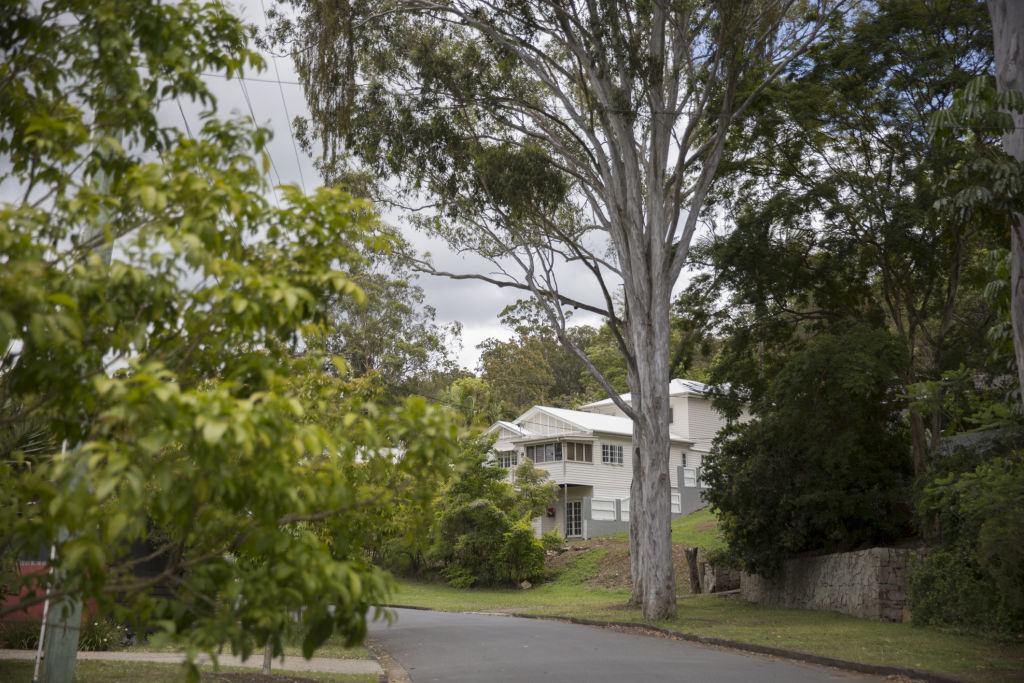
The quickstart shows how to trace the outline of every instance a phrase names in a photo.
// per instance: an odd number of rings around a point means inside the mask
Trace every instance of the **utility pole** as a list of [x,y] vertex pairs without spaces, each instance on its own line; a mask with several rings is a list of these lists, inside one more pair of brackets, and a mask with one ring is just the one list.
[[[45,627],[45,640],[43,647],[42,683],[71,683],[74,675],[81,626],[82,602],[80,595],[66,596],[50,607]],[[84,226],[82,232],[83,243],[88,244],[98,238],[102,241],[95,249],[105,266],[110,267],[113,245],[105,242],[104,229],[109,220],[109,215],[105,209],[100,212],[96,223]],[[73,476],[70,488],[73,490],[79,486],[86,485],[87,463],[80,455],[81,447],[80,442],[71,450]],[[101,168],[94,176],[98,192],[102,194],[110,193],[111,177]],[[67,529],[62,527],[59,531],[56,544],[58,551],[71,536]],[[63,578],[59,573],[53,585],[59,589]]]

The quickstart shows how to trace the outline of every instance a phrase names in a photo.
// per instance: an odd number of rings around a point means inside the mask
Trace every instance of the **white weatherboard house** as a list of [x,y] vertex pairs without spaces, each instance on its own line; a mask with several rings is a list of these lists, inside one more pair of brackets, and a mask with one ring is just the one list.
[[[624,530],[628,527],[630,485],[632,477],[632,424],[610,398],[572,410],[535,406],[512,422],[498,421],[487,432],[498,435],[492,453],[492,462],[511,471],[525,458],[532,460],[537,468],[545,470],[559,489],[558,502],[533,523],[537,535],[556,529],[568,538],[587,538]],[[726,420],[712,408],[707,384],[677,378],[670,383],[670,464],[672,511],[676,517],[704,506],[700,497],[699,472],[704,456],[709,452],[712,441]],[[628,404],[630,396],[625,393],[622,397]]]

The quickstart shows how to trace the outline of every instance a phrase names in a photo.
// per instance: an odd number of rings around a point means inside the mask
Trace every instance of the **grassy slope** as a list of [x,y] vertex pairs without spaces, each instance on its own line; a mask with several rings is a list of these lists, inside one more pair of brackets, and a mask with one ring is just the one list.
[[[718,520],[708,507],[672,521],[672,543],[688,546],[696,546],[708,551],[719,549],[725,549],[727,543],[720,537],[716,528]],[[628,537],[626,532],[621,532],[604,537],[605,538],[626,541]]]
[[[863,662],[922,669],[979,681],[1011,681],[1024,679],[1024,643],[1000,642],[977,637],[961,636],[906,624],[880,623],[829,612],[769,608],[715,596],[696,596],[680,599],[677,617],[657,624],[684,633],[710,636]],[[542,614],[575,616],[612,621],[643,622],[639,609],[626,606],[628,591],[593,590],[586,585],[603,549],[579,553],[555,579],[530,589],[480,590],[456,590],[443,585],[402,581],[394,603],[454,611],[510,609]],[[715,518],[706,510],[673,522],[673,542],[713,549],[721,541],[712,526]]]
[[672,521],[672,543],[690,546],[696,546],[708,551],[726,549],[726,542],[721,538],[717,529],[718,519],[707,507],[684,517]]

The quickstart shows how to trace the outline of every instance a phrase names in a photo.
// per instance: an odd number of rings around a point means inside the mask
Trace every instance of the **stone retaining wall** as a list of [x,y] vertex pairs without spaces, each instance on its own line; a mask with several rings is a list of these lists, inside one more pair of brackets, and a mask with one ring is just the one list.
[[770,581],[760,576],[744,573],[741,578],[742,596],[750,602],[782,607],[836,611],[858,617],[883,621],[909,621],[909,611],[907,607],[907,580],[913,551],[893,548],[872,548],[861,551],[821,556],[795,558],[787,561],[780,576]]
[[740,588],[742,571],[722,566],[715,566],[703,561],[701,564],[702,574],[702,591],[705,593],[714,593],[734,590]]

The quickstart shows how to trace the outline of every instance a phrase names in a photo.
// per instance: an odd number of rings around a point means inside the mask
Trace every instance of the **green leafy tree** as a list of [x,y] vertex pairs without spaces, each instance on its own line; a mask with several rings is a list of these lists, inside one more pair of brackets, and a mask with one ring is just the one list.
[[[1024,91],[1024,71],[1017,56],[1024,50],[1024,9],[1017,3],[1010,0],[988,0],[987,4],[992,22],[994,57],[997,87],[1003,97],[1010,96],[1015,100],[1014,106],[1005,106],[1004,110],[1012,125],[999,126],[1003,133],[1003,145],[1005,152],[1019,164],[1024,163],[1024,107],[1021,102],[1021,95]],[[1021,391],[1021,401],[1024,402],[1024,215],[1019,202],[1010,216],[1011,306],[1012,336],[1016,359],[1018,383]]]
[[[585,386],[583,374],[589,375],[585,365],[565,346],[559,342],[557,334],[540,308],[530,300],[523,300],[504,309],[499,317],[503,325],[514,332],[514,336],[506,342],[491,337],[477,346],[481,351],[480,363],[481,377],[505,400],[506,408],[503,417],[514,417],[534,405],[551,405],[568,408],[581,401]],[[573,326],[565,333],[579,349],[586,349],[590,347],[597,332],[591,326]]]
[[326,352],[344,359],[349,372],[356,376],[377,375],[391,400],[414,392],[437,377],[449,376],[456,368],[450,354],[457,343],[461,332],[459,323],[443,326],[435,323],[435,308],[424,304],[423,289],[414,282],[416,275],[403,266],[401,253],[406,246],[400,236],[388,231],[377,243],[366,250],[363,263],[349,274],[365,295],[364,301],[340,296],[330,306],[330,332],[325,341]]
[[[321,303],[335,296],[364,298],[347,273],[378,229],[369,205],[328,189],[311,196],[283,187],[280,207],[265,200],[266,131],[209,117],[191,136],[158,126],[155,103],[182,97],[214,104],[199,75],[210,70],[231,76],[260,61],[246,46],[249,31],[220,4],[69,2],[6,4],[0,15],[0,185],[8,192],[0,210],[0,422],[5,437],[17,426],[36,425],[52,439],[46,448],[7,446],[0,467],[0,583],[29,593],[0,609],[0,616],[52,598],[81,597],[187,645],[189,655],[226,646],[243,656],[270,641],[273,653],[300,608],[303,651],[307,656],[334,631],[353,644],[364,638],[366,610],[386,599],[391,585],[387,575],[367,563],[357,543],[329,545],[315,527],[325,521],[357,528],[367,511],[389,507],[394,495],[383,472],[415,472],[423,484],[446,475],[454,429],[446,415],[417,399],[380,409],[358,389],[320,373],[323,356],[290,354],[299,338],[321,334],[328,315]],[[54,572],[23,578],[12,559],[55,541]],[[148,542],[160,570],[143,576],[129,549]],[[400,445],[405,455],[398,461],[380,454]]]
[[[829,0],[768,2],[736,0],[683,4],[608,1],[572,4],[551,0],[490,5],[468,0],[444,0],[426,5],[416,0],[396,0],[383,11],[378,3],[353,0],[340,3],[294,0],[298,18],[279,22],[277,37],[290,42],[310,108],[312,135],[324,141],[327,168],[370,170],[386,181],[379,187],[404,205],[429,208],[412,219],[457,250],[469,250],[493,261],[492,273],[442,273],[426,260],[418,265],[429,272],[481,281],[531,294],[541,306],[550,325],[636,426],[631,509],[632,600],[642,604],[646,618],[660,619],[675,612],[675,584],[670,545],[669,437],[669,314],[672,289],[684,267],[733,125],[762,91],[812,42],[841,3]],[[568,313],[577,308],[604,316],[626,363],[632,402],[627,403],[569,335]],[[567,261],[594,279],[587,301],[571,297],[559,284],[559,272]],[[613,294],[621,281],[625,313],[616,311]]]
[[[1002,226],[980,213],[949,212],[937,205],[949,191],[945,179],[988,153],[966,134],[938,146],[930,139],[929,117],[950,104],[955,91],[991,68],[990,26],[982,3],[893,1],[866,5],[796,63],[788,77],[777,82],[751,112],[742,136],[734,136],[729,165],[737,172],[719,186],[736,227],[709,249],[716,291],[735,295],[723,321],[722,335],[728,338],[713,380],[755,397],[768,388],[781,363],[815,335],[857,319],[892,332],[901,344],[908,362],[899,369],[899,383],[905,395],[913,385],[964,363],[979,368],[984,329],[992,322],[992,311],[966,286],[965,275],[985,248],[997,242]],[[926,472],[934,456],[943,427],[940,413],[907,406],[915,471]]]
[[[935,205],[938,210],[963,220],[983,221],[999,227],[1002,232],[1013,234],[1019,210],[1024,202],[1024,165],[998,147],[998,136],[1012,131],[1015,125],[1012,112],[1024,111],[1024,94],[1015,90],[998,91],[991,76],[979,76],[955,93],[951,106],[933,114],[929,123],[934,142],[941,147],[953,147],[966,136],[977,153],[965,158],[942,182],[942,196]],[[988,335],[996,363],[993,373],[1018,377],[1014,402],[1019,406],[1021,386],[1017,366],[1013,277],[1010,272],[1015,268],[1012,252],[1004,248],[991,250],[979,263],[984,275],[984,297],[997,313],[997,320],[989,327]]]
[[543,481],[547,475],[532,468],[532,463],[525,463],[516,471],[516,488],[505,481],[507,470],[486,464],[488,451],[494,439],[478,437],[464,442],[460,475],[443,488],[438,499],[433,526],[433,543],[430,553],[432,559],[442,565],[442,573],[453,586],[500,585],[535,579],[543,572],[545,552],[541,541],[535,538],[530,524],[555,498],[554,485]]
[[489,427],[495,422],[507,416],[508,408],[504,399],[487,380],[476,377],[458,377],[439,394],[442,403],[451,407],[462,417],[467,428],[476,431],[481,431]]
[[903,361],[898,346],[886,332],[856,326],[843,334],[818,336],[803,351],[791,357],[777,375],[763,401],[753,405],[754,421],[730,428],[719,437],[702,470],[709,487],[704,496],[718,512],[729,548],[748,570],[774,576],[789,555],[809,551],[842,551],[901,538],[908,530],[911,516],[908,502],[911,470],[901,426],[894,418],[892,382]]

